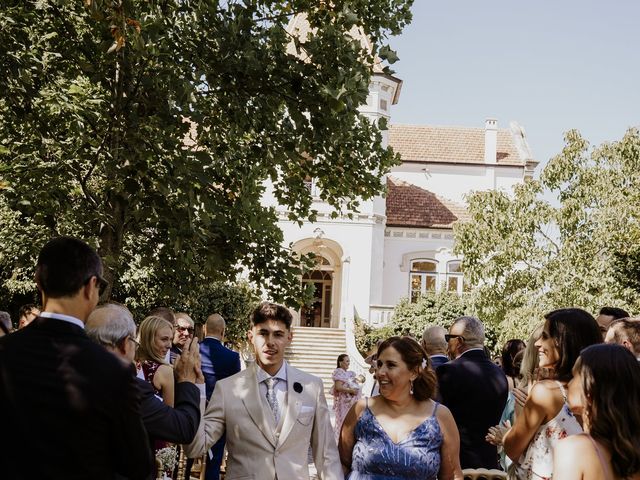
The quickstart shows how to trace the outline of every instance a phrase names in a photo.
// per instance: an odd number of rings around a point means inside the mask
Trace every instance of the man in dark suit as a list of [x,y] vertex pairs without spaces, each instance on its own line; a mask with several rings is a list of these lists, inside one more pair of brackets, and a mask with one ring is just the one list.
[[[197,339],[188,343],[176,363],[174,369],[176,379],[174,407],[167,406],[155,393],[151,383],[136,377],[137,383],[142,395],[140,408],[143,422],[149,436],[151,446],[156,439],[174,443],[186,444],[192,441],[196,433],[201,413],[204,409],[205,397],[204,378],[198,365],[200,358]],[[125,306],[112,303],[99,306],[90,314],[86,323],[87,334],[96,342],[102,345],[122,360],[134,373],[133,362],[138,344],[135,339],[136,327],[131,313]]]
[[59,237],[48,242],[40,252],[36,268],[36,282],[42,295],[42,313],[27,327],[0,339],[0,410],[3,414],[0,448],[4,461],[0,463],[0,478],[67,479],[113,479],[117,474],[133,479],[147,478],[151,470],[151,458],[148,440],[139,412],[139,394],[130,371],[117,358],[89,339],[84,330],[85,321],[98,302],[101,289],[109,285],[102,277],[102,262],[94,250],[84,242],[70,237]]
[[[216,381],[232,376],[240,371],[240,358],[238,353],[225,347],[222,343],[226,327],[225,321],[221,315],[214,313],[208,317],[204,329],[205,337],[200,346],[201,362],[206,385],[206,396],[208,402],[215,387]],[[206,480],[218,480],[225,444],[225,436],[215,443],[207,455]]]
[[486,442],[485,437],[490,427],[498,424],[507,399],[508,387],[506,378],[502,370],[489,359],[483,350],[484,340],[484,327],[481,321],[474,317],[461,317],[455,320],[445,338],[448,343],[449,356],[455,359],[438,367],[436,371],[439,383],[439,390],[442,403],[450,409],[458,427],[460,435],[460,459],[462,468],[498,468],[498,456],[496,447]]
[[421,345],[429,356],[432,367],[434,370],[441,365],[448,362],[449,359],[447,353],[447,343],[445,339],[446,330],[442,326],[437,325],[426,328],[422,336]]

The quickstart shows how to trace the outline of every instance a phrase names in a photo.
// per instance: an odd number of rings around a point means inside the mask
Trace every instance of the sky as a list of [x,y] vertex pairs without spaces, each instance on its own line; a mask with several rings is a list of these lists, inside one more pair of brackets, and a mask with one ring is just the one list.
[[640,126],[640,1],[636,0],[490,0],[414,0],[413,20],[400,36],[390,38],[389,43],[401,59],[390,67],[403,82],[399,103],[392,108],[391,122],[405,124],[451,125],[484,127],[486,117],[497,118],[499,128],[507,128],[513,119],[524,127],[534,158],[542,163],[536,170],[536,177],[545,161],[562,151],[564,132],[575,128],[593,145],[620,139],[630,126]]

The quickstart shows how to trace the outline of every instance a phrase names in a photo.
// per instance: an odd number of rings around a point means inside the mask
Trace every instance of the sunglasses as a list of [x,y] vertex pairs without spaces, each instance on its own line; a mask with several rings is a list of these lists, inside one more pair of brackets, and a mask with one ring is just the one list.
[[183,332],[188,331],[192,336],[194,332],[194,327],[185,327],[178,325],[176,325],[176,330],[180,332]]
[[109,282],[100,275],[98,274],[94,274],[89,277],[89,278],[85,280],[84,285],[88,284],[91,280],[91,279],[95,277],[97,281],[97,284],[99,292],[99,296],[102,296],[104,292],[109,285]]
[[445,334],[444,337],[447,342],[454,338],[461,338],[464,343],[464,336],[460,335],[450,334]]

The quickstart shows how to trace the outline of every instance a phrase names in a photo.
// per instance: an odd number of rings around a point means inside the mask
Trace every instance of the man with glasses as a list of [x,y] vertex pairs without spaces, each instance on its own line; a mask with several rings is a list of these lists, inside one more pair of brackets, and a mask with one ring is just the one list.
[[176,360],[177,356],[181,354],[187,342],[193,338],[195,325],[194,322],[188,314],[180,312],[175,314],[175,320],[173,344],[170,350],[170,363],[174,364]]
[[40,251],[36,267],[35,280],[42,297],[42,312],[29,326],[0,339],[0,411],[4,412],[0,447],[5,459],[0,466],[0,478],[72,478],[111,479],[119,475],[133,479],[146,478],[151,472],[150,448],[139,410],[139,394],[130,371],[115,357],[88,338],[85,329],[86,320],[98,303],[101,289],[106,288],[101,259],[91,247],[80,240],[68,236],[51,239]]
[[508,386],[505,374],[487,356],[484,351],[485,334],[482,322],[474,317],[465,316],[456,319],[445,336],[449,357],[453,360],[440,366],[436,369],[439,385],[440,401],[449,408],[457,424],[460,435],[460,460],[462,468],[498,468],[497,448],[485,441],[485,437],[489,428],[499,423],[508,396]]
[[[204,378],[198,365],[200,358],[197,339],[189,343],[176,363],[174,371],[176,379],[175,396],[175,408],[168,406],[155,394],[151,383],[136,377],[136,381],[142,395],[140,408],[143,422],[148,434],[151,446],[157,440],[183,444],[190,443],[194,438],[200,419],[201,407],[204,411],[205,395]],[[133,364],[136,350],[139,345],[135,338],[136,328],[131,312],[123,305],[108,303],[98,307],[90,314],[86,323],[87,334],[97,343],[102,345],[119,358],[129,367],[134,375]]]

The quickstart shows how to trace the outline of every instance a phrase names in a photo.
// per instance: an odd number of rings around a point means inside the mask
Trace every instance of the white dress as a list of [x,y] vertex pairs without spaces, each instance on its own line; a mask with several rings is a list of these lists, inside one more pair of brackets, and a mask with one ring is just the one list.
[[529,445],[525,453],[520,457],[519,464],[515,470],[515,475],[518,480],[548,480],[552,478],[553,466],[553,450],[558,441],[570,435],[581,433],[583,430],[571,412],[567,403],[567,395],[564,387],[560,382],[556,382],[561,390],[564,402],[558,414],[548,422],[540,426]]

